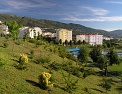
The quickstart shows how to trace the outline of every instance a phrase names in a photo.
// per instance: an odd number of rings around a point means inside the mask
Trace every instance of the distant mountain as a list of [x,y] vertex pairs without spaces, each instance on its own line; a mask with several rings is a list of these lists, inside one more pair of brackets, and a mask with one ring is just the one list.
[[122,34],[122,30],[113,30],[115,31],[111,31],[110,33],[115,34]]
[[0,14],[0,20],[4,22],[7,21],[11,21],[16,20],[19,24],[23,24],[25,26],[36,27],[34,26],[38,27],[37,26],[41,28],[48,28],[47,31],[53,32],[56,30],[54,29],[62,28],[69,29],[73,30],[73,35],[80,34],[97,34],[95,33],[101,34],[105,36],[113,36],[113,34],[108,32],[104,30],[100,30],[87,27],[84,26],[79,24],[67,23],[69,24],[60,22],[44,19],[38,19],[26,17],[24,15],[24,17],[8,14]]
[[122,37],[122,30],[113,30],[115,31],[111,31],[110,34],[117,36]]

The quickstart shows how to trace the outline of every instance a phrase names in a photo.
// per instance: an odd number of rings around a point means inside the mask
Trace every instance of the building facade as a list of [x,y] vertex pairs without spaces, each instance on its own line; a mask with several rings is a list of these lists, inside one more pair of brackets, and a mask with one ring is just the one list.
[[102,45],[103,43],[103,35],[93,34],[83,34],[81,35],[76,35],[76,41],[80,41],[79,40],[83,41],[83,40],[90,44],[91,45]]
[[2,33],[5,35],[9,34],[8,27],[7,25],[1,24],[0,27],[3,31]]
[[19,38],[23,38],[26,33],[28,33],[28,37],[32,38],[37,37],[37,36],[42,34],[42,30],[38,27],[31,28],[29,27],[22,27],[21,29],[20,27]]
[[65,42],[66,39],[69,43],[70,40],[72,40],[72,31],[65,29],[60,29],[56,31],[56,39],[58,43],[61,38],[62,42]]

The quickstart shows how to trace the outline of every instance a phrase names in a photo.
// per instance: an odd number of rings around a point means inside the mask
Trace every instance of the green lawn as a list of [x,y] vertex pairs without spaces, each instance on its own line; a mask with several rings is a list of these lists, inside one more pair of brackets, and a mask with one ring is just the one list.
[[[34,43],[25,42],[22,40],[18,41],[21,43],[18,45],[13,43],[12,39],[7,40],[8,46],[7,48],[2,47],[5,40],[4,38],[0,38],[0,58],[2,63],[4,63],[4,65],[2,66],[0,66],[0,94],[70,94],[72,93],[68,93],[65,89],[66,85],[63,74],[62,76],[62,74],[63,72],[65,76],[68,76],[68,72],[62,69],[56,70],[52,69],[52,71],[49,66],[51,63],[55,61],[60,64],[65,64],[66,66],[68,61],[69,62],[73,64],[71,65],[75,67],[77,66],[76,62],[73,61],[66,58],[60,58],[57,51],[55,53],[51,50],[55,47],[55,49],[58,50],[58,46],[54,45],[44,42],[38,47],[37,46],[36,48]],[[78,80],[75,91],[73,91],[73,94],[105,94],[105,89],[100,86],[104,77],[100,75],[91,75],[87,77],[84,80],[82,77],[78,77],[72,74],[70,79],[75,80],[79,79]],[[39,87],[38,80],[38,76],[43,72],[49,72],[55,80],[54,81],[54,87],[49,90],[44,90]],[[30,54],[30,51],[33,50],[34,52],[34,54],[33,59],[29,59],[29,63],[27,65],[27,69],[23,70],[19,70],[15,67],[14,66],[19,63],[17,62],[21,53],[22,55],[23,53],[28,55],[29,58]],[[121,84],[122,83],[116,82],[112,82],[112,87],[110,91],[108,91],[108,94],[121,94],[122,92],[117,88],[120,88]],[[40,57],[46,57],[50,59],[51,60],[47,63],[41,64],[35,64],[34,61],[35,60]],[[113,66],[108,68],[111,70],[118,69],[117,66]],[[121,69],[122,64],[119,66],[120,68],[119,72]],[[70,68],[70,66],[66,68]],[[11,49],[15,48],[14,49],[14,50]]]

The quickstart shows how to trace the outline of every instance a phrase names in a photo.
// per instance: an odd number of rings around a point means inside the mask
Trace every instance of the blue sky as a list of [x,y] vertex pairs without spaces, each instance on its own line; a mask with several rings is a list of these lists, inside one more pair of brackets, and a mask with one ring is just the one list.
[[18,16],[25,16],[40,19],[46,19],[63,22],[68,23],[74,23],[83,25],[89,27],[97,29],[101,29],[109,31],[117,29],[122,29],[122,10],[121,12],[122,6],[122,0],[0,0],[0,13],[5,13],[14,14]]

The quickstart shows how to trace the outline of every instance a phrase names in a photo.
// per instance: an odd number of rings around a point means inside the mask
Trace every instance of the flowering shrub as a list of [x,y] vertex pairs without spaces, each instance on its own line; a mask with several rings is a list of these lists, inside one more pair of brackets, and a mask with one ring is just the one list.
[[28,59],[27,55],[23,54],[21,56],[20,54],[19,61],[19,65],[18,63],[15,67],[18,69],[23,70],[27,68],[26,64],[28,63]]
[[24,64],[28,63],[28,59],[27,55],[23,54],[21,56],[20,54],[19,63]]
[[47,88],[53,87],[53,85],[50,80],[51,76],[51,74],[44,72],[39,76],[39,81],[40,87],[44,89],[49,89]]

